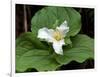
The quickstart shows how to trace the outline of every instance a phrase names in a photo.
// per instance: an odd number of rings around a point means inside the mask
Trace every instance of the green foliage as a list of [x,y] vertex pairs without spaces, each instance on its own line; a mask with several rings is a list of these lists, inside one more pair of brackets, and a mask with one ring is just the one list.
[[54,70],[60,65],[53,59],[52,54],[51,56],[49,50],[46,49],[47,47],[45,46],[45,51],[44,48],[43,50],[44,46],[40,41],[36,41],[36,40],[33,35],[33,33],[29,32],[27,33],[25,33],[20,36],[16,41],[16,69],[21,72],[22,72],[28,69],[29,68],[34,68],[38,70],[39,71],[47,71]]
[[94,39],[91,38],[86,35],[80,34],[79,34],[73,38],[72,39],[73,43],[73,47],[86,47],[92,51],[93,53],[94,49]]
[[[50,53],[50,51],[46,49],[43,49],[42,47],[36,48],[38,47],[35,47],[34,39],[32,43],[31,38],[33,38],[33,34],[30,32],[27,33],[25,33],[16,40],[17,43],[15,44],[17,44],[16,49],[16,68],[18,71],[23,72],[29,68],[34,68],[39,71],[46,71],[55,70],[59,67],[63,65],[67,64],[72,61],[73,61],[73,60],[78,62],[81,63],[85,61],[85,60],[91,58],[92,60],[94,56],[93,53],[93,39],[92,39],[85,35],[81,34],[78,35],[72,38],[72,47],[68,47],[67,45],[64,49],[64,55],[61,56],[61,55],[54,54]],[[38,45],[39,40],[37,43]],[[27,37],[30,36],[30,38]],[[27,38],[27,39],[25,38],[26,36]],[[44,47],[46,48],[46,46]]]
[[[94,57],[94,40],[89,37],[85,35],[81,34],[76,34],[80,31],[81,25],[81,18],[79,13],[72,8],[53,7],[52,7],[46,7],[36,13],[33,17],[31,22],[32,24],[31,26],[32,32],[28,32],[24,33],[20,36],[17,38],[16,43],[16,70],[19,72],[23,72],[30,68],[33,68],[37,70],[38,71],[48,71],[57,70],[61,66],[67,64],[72,61],[76,61],[80,63],[84,62],[86,60],[91,58],[92,60]],[[64,55],[59,55],[55,54],[50,45],[47,45],[47,43],[44,43],[40,41],[37,37],[37,33],[39,29],[45,27],[50,28],[54,28],[61,24],[64,20],[67,20],[68,22],[68,26],[70,27],[70,31],[68,33],[66,38],[65,39],[66,44],[63,48],[64,52]],[[71,39],[70,37],[71,35]]]
[[93,47],[94,49],[93,39],[92,39],[89,37],[85,35],[81,34],[78,35],[72,38],[72,48],[65,48],[64,51],[64,55],[62,56],[58,55],[55,57],[57,61],[61,64],[67,64],[72,61],[74,60],[80,63],[84,62],[85,60],[90,58],[94,58],[94,51]]
[[73,61],[73,60],[78,62],[81,63],[85,61],[86,59],[93,58],[93,52],[91,52],[88,48],[82,47],[78,47],[76,48],[72,48],[67,50],[67,48],[65,51],[63,56],[58,55],[55,57],[57,61],[61,64],[67,64],[72,61]]
[[18,60],[17,61],[16,67],[18,68],[15,68],[19,71],[23,72],[24,71],[28,69],[29,68],[34,68],[38,70],[39,71],[46,71],[55,70],[59,65],[51,56],[47,50],[33,49],[32,50],[28,50],[28,52],[22,54]]
[[32,23],[31,28],[31,29],[35,36],[36,34],[37,36],[38,29],[45,27],[53,29],[51,28],[55,28],[54,29],[58,26],[60,26],[60,24],[66,20],[68,23],[69,28],[70,26],[70,31],[68,32],[67,37],[70,36],[74,36],[80,31],[81,25],[81,17],[79,13],[75,10],[73,8],[69,8],[57,7],[46,7],[36,13],[35,16],[33,16],[31,23]]

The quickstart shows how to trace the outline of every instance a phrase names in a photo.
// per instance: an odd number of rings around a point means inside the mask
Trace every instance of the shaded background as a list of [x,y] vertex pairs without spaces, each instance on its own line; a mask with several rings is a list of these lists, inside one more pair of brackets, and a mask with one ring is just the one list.
[[[21,34],[28,31],[31,31],[31,20],[34,15],[37,11],[42,9],[42,8],[46,6],[29,5],[17,4],[16,5],[16,10],[15,14],[16,12],[15,16],[16,14],[16,20],[15,18],[16,22],[15,24],[16,26],[16,30],[15,28],[16,32],[16,38]],[[94,38],[94,8],[73,8],[76,10],[81,14],[82,26],[80,33],[85,34],[91,37],[92,38]],[[74,61],[73,61],[68,64],[61,67],[60,70],[66,70],[81,69],[89,69],[94,68],[94,60],[87,60],[83,63],[78,63]],[[30,72],[35,71],[37,70],[30,68],[26,70],[26,72]]]

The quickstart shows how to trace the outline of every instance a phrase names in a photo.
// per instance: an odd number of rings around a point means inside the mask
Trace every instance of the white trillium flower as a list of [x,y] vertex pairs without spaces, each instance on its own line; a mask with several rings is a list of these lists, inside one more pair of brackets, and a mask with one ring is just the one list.
[[62,46],[65,45],[64,38],[67,34],[68,31],[69,33],[69,27],[67,25],[67,21],[64,21],[58,28],[57,26],[55,30],[46,28],[46,27],[39,29],[38,34],[38,36],[37,37],[44,40],[48,42],[51,42],[54,50],[57,54],[63,55],[63,51]]

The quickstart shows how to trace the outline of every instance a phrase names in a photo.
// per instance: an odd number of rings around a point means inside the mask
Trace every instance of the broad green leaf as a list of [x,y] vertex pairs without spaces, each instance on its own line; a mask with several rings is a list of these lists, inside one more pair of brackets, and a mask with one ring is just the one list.
[[28,52],[24,53],[20,56],[20,58],[17,56],[18,59],[16,63],[16,69],[21,72],[22,72],[28,69],[29,68],[33,68],[39,71],[48,71],[55,70],[60,66],[52,57],[51,55],[50,57],[50,53],[46,50],[32,49],[34,50],[29,50]]
[[26,33],[25,33],[18,37],[16,41],[16,70],[20,72],[23,72],[29,68],[33,68],[39,71],[47,71],[54,70],[60,65],[55,61],[57,60],[54,60],[52,56],[50,50],[49,52],[49,48],[42,43],[36,38],[34,37],[33,33],[29,32],[28,32]]
[[92,54],[95,54],[88,49],[89,48],[83,47],[75,47],[77,48],[72,48],[68,50],[66,50],[68,49],[64,50],[64,55],[63,56],[57,55],[55,57],[57,61],[61,64],[67,64],[72,61],[76,61],[80,63],[81,63],[88,59],[92,58],[93,60],[94,55]]
[[64,55],[63,56],[57,55],[55,57],[57,61],[61,64],[67,64],[72,61],[73,61],[73,60],[78,62],[81,63],[85,61],[85,60],[90,58],[94,59],[94,43],[93,39],[87,36],[87,35],[80,34],[72,38],[72,48],[67,48],[67,46],[64,50]]
[[22,47],[27,48],[35,48],[33,47],[41,49],[46,49],[47,48],[46,45],[44,45],[41,41],[40,42],[38,38],[34,37],[34,34],[31,32],[26,32],[28,33],[24,33],[17,38],[16,43],[16,47],[20,47],[18,46]]
[[70,29],[68,33],[67,34],[68,38],[70,36],[74,36],[80,31],[81,25],[81,17],[79,13],[74,9],[69,7],[67,8],[68,7],[63,8],[65,7],[47,7],[43,8],[43,9],[38,11],[33,17],[31,23],[31,29],[34,34],[34,36],[37,36],[38,30],[41,28],[45,27],[55,29],[58,25],[59,27],[61,23],[62,24],[65,20],[68,22],[69,29]]
[[73,47],[86,47],[90,49],[92,51],[94,51],[94,39],[91,38],[86,35],[82,34],[78,34],[78,35],[72,38],[72,41]]

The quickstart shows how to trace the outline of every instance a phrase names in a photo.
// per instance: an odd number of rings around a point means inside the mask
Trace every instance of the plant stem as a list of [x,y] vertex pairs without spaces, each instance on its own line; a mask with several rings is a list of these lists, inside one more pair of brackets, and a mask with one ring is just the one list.
[[27,15],[26,10],[26,6],[24,4],[24,29],[26,33],[28,29],[27,28]]

